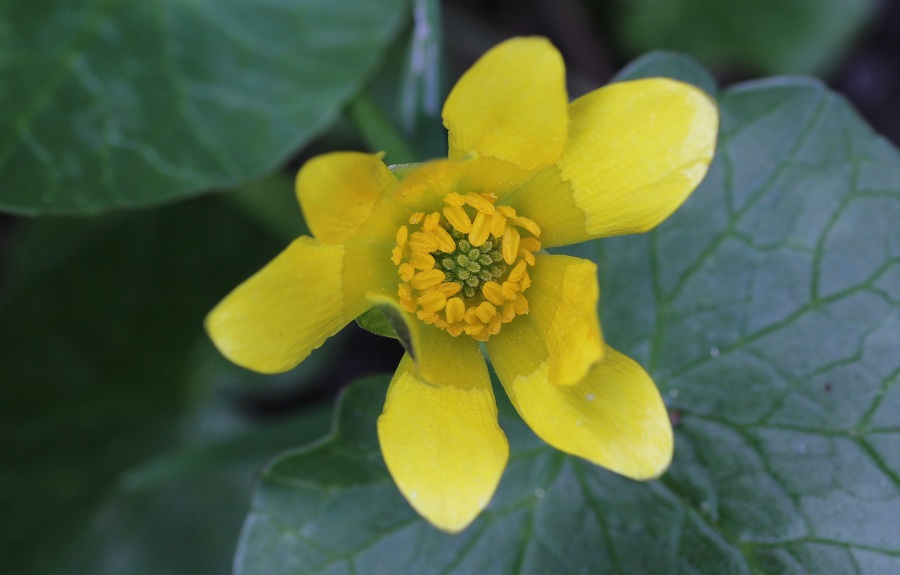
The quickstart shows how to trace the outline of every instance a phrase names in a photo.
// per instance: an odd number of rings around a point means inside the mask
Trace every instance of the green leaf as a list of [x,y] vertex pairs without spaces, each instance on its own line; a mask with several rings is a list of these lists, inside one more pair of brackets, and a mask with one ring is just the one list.
[[119,483],[126,493],[150,489],[173,482],[202,475],[213,475],[226,472],[237,462],[251,461],[261,463],[260,454],[269,454],[299,442],[317,440],[329,430],[332,417],[332,409],[328,406],[319,406],[287,420],[231,434],[223,439],[205,442],[198,445],[179,446],[171,451],[158,455],[123,473]]
[[494,499],[479,519],[459,536],[443,535],[416,516],[390,480],[379,455],[374,425],[386,390],[386,379],[352,386],[340,405],[337,431],[328,441],[277,459],[260,479],[236,558],[237,575],[348,573],[630,573],[753,574],[846,573],[875,575],[900,571],[900,542],[895,534],[900,501],[900,237],[900,153],[869,129],[844,100],[812,80],[773,79],[736,86],[719,94],[722,123],[719,151],[706,181],[677,213],[653,233],[601,241],[602,318],[606,338],[648,368],[662,389],[676,424],[676,451],[672,468],[659,482],[635,483],[545,446],[516,418],[500,416],[511,443],[511,460]]
[[[0,572],[32,575],[128,573],[191,574],[225,572],[246,508],[253,475],[265,460],[304,437],[309,441],[326,431],[320,414],[256,430],[235,410],[232,398],[263,378],[229,365],[214,349],[203,331],[203,317],[219,299],[284,248],[285,242],[267,232],[225,198],[208,198],[158,210],[81,220],[40,219],[23,225],[26,237],[16,246],[15,273],[0,310],[0,470]],[[321,366],[312,365],[287,374],[294,389]],[[260,390],[285,383],[279,378],[269,378]]]
[[358,91],[403,23],[408,9],[406,0],[296,0],[288,2],[247,2],[243,0],[164,0],[146,3],[74,3],[54,0],[40,3],[14,2],[0,14],[0,74],[4,78],[0,96],[0,209],[22,214],[92,213],[115,208],[144,206],[190,197],[214,188],[228,187],[265,175],[336,120],[342,107]]
[[421,160],[446,155],[447,135],[441,121],[441,110],[446,91],[443,80],[442,44],[443,40],[441,6],[439,0],[414,0],[412,30],[400,81],[398,115],[403,130],[419,148],[424,150],[424,157],[415,158]]
[[712,96],[718,95],[718,87],[714,77],[693,59],[685,55],[671,52],[657,51],[642,56],[622,69],[614,78],[614,82],[656,77],[667,77],[697,86]]
[[[268,458],[289,446],[292,442],[315,439],[327,432],[324,415],[330,415],[330,410],[319,410],[285,422],[246,431],[229,432],[228,438],[196,446],[184,447],[173,453],[161,456],[123,475],[118,488],[110,493],[91,522],[68,543],[66,551],[55,550],[49,573],[81,573],[92,575],[135,575],[227,573],[241,520],[249,506],[249,494],[255,474]],[[206,413],[200,418],[209,423],[210,414]],[[214,419],[216,425],[222,424],[218,417]]]
[[388,315],[390,311],[378,306],[375,306],[356,318],[356,323],[362,328],[376,335],[397,339],[398,336]]
[[438,0],[412,0],[412,18],[407,30],[401,34],[387,52],[383,65],[373,77],[360,103],[355,103],[350,111],[358,130],[363,136],[370,151],[387,151],[385,161],[389,164],[399,164],[447,157],[447,133],[442,124],[441,111],[446,92],[443,80],[441,7]]
[[286,244],[302,235],[311,235],[304,221],[294,187],[294,180],[280,171],[260,181],[249,184],[229,194],[227,198],[237,204],[241,213],[256,221],[265,229],[281,238]]
[[848,51],[854,38],[874,14],[879,2],[875,0],[733,0],[727,3],[716,0],[619,0],[610,11],[618,41],[633,55],[661,48],[687,52],[713,67],[748,67],[757,72],[816,74],[826,73],[840,63],[841,55]]
[[404,139],[367,94],[362,94],[349,107],[350,116],[369,149],[374,152],[384,152],[386,160],[392,163],[408,163],[417,159]]

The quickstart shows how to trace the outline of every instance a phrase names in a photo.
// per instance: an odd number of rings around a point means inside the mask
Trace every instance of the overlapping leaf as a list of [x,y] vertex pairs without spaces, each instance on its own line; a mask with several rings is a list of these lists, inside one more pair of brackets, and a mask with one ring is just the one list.
[[[283,456],[272,464],[259,482],[253,510],[246,522],[236,561],[239,575],[350,573],[645,573],[738,574],[855,573],[876,575],[900,571],[900,542],[895,533],[900,500],[900,226],[900,153],[874,134],[844,101],[815,81],[775,79],[738,86],[719,94],[722,124],[719,152],[707,179],[686,205],[654,233],[599,242],[604,335],[647,366],[662,388],[677,427],[674,467],[660,482],[634,483],[547,448],[514,417],[501,417],[512,444],[512,460],[490,507],[471,527],[455,538],[432,529],[403,502],[382,464],[373,432],[387,380],[370,380],[349,390],[338,415],[339,427],[330,441]],[[666,69],[665,57],[657,56],[628,71],[631,78]],[[709,84],[702,71],[673,61],[678,76]]]

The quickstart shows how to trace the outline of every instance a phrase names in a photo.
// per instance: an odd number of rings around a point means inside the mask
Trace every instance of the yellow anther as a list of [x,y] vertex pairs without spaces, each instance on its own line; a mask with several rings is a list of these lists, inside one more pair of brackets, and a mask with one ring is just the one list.
[[463,197],[459,194],[455,192],[451,192],[451,193],[444,197],[444,202],[450,206],[461,207],[465,204]]
[[427,324],[433,324],[439,318],[435,312],[429,312],[421,309],[415,313],[419,319]]
[[502,324],[502,317],[497,313],[490,321],[488,327],[488,331],[490,335],[495,335],[500,332]]
[[502,236],[506,228],[507,218],[498,211],[494,211],[496,212],[491,216],[491,235],[496,238],[498,238]]
[[503,294],[501,285],[499,283],[492,281],[487,281],[482,287],[482,293],[487,300],[496,305],[502,305],[505,301]]
[[399,246],[395,246],[392,250],[392,254],[391,261],[396,265],[400,265],[402,259],[403,253],[403,249]]
[[467,234],[471,230],[472,224],[471,220],[466,212],[461,207],[453,205],[448,205],[443,208],[443,214],[454,229],[461,233]]
[[530,277],[526,272],[523,277],[520,281],[519,284],[523,292],[531,286],[531,282]]
[[444,308],[448,302],[446,295],[445,295],[439,291],[431,291],[419,297],[417,301],[422,310],[428,312],[436,312]]
[[433,256],[427,253],[421,252],[413,252],[410,257],[409,262],[415,269],[422,270],[429,270],[434,268],[435,261]]
[[428,234],[418,231],[413,233],[412,233],[409,239],[409,246],[412,251],[428,253],[436,251],[439,247],[437,239],[432,234]]
[[398,266],[398,273],[402,281],[407,282],[411,280],[415,274],[415,270],[411,264],[407,263],[403,263]]
[[521,248],[534,253],[541,249],[541,243],[537,239],[532,237],[522,238],[520,244]]
[[436,240],[438,249],[446,253],[452,253],[456,248],[455,242],[448,232],[442,227],[438,227],[435,229],[430,231],[431,236]]
[[514,282],[518,281],[525,275],[526,269],[526,262],[520,260],[510,272],[508,276],[508,280]]
[[515,263],[519,251],[520,241],[520,235],[517,229],[508,225],[503,235],[501,251],[504,260],[509,266]]
[[479,335],[486,327],[482,324],[467,324],[464,329],[467,334],[474,337]]
[[462,298],[454,297],[446,301],[446,318],[448,322],[452,324],[463,321],[466,311],[465,303]]
[[535,237],[541,230],[531,219],[520,217],[510,206],[494,206],[498,196],[488,193],[446,194],[443,204],[437,211],[412,213],[409,217],[409,224],[398,227],[391,257],[401,278],[397,291],[401,308],[415,314],[422,321],[456,336],[466,333],[474,339],[484,342],[501,331],[503,324],[514,320],[517,315],[528,313],[528,302],[523,292],[532,284],[527,269],[536,264],[535,252],[541,250],[541,244]]
[[488,215],[492,215],[495,211],[493,203],[481,195],[477,194],[468,194],[463,198],[466,204],[476,209],[480,213]]
[[417,308],[415,301],[412,300],[411,293],[411,288],[408,284],[404,283],[399,286],[398,293],[399,299],[401,306],[405,310],[409,312],[414,312]]
[[483,302],[477,307],[476,312],[478,317],[482,322],[487,323],[498,313],[494,305],[489,302]]
[[524,249],[520,249],[518,255],[524,259],[530,266],[534,266],[536,262],[535,257],[533,253]]
[[483,245],[490,235],[490,218],[483,212],[479,211],[476,215],[469,233],[468,238],[472,246],[479,247]]
[[416,273],[409,281],[410,285],[415,289],[422,290],[440,283],[444,280],[445,274],[439,270],[433,269]]
[[397,246],[401,248],[405,247],[408,239],[408,229],[405,225],[399,227],[396,234],[396,242]]
[[502,205],[495,208],[502,213],[506,218],[511,219],[515,219],[517,216],[516,210],[510,206]]
[[513,302],[514,307],[516,314],[520,315],[528,313],[529,309],[528,302],[525,296],[520,294]]
[[515,218],[515,223],[516,225],[525,229],[534,236],[539,236],[541,232],[540,227],[532,220],[528,218],[519,216]]
[[501,287],[502,294],[506,300],[512,301],[516,299],[518,295],[521,290],[520,285],[516,283],[511,281],[504,281]]
[[433,212],[426,216],[423,225],[423,229],[426,231],[431,231],[435,229],[439,226],[441,216],[440,212]]
[[448,298],[455,295],[461,291],[461,286],[459,283],[451,281],[452,282],[444,282],[430,289],[438,291],[444,294]]

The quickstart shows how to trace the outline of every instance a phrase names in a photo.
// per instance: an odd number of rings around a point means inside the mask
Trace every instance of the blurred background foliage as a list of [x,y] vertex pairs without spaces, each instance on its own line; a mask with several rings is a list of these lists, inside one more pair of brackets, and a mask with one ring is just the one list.
[[540,34],[551,38],[566,58],[572,97],[603,85],[632,58],[652,49],[678,50],[698,59],[724,84],[771,74],[814,74],[848,97],[878,132],[900,143],[900,4],[873,0],[615,0],[448,1],[426,0],[168,0],[145,4],[49,0],[5,3],[0,19],[0,212],[0,315],[0,572],[13,574],[102,573],[228,573],[257,470],[277,453],[326,435],[336,392],[362,375],[392,372],[401,352],[398,345],[350,327],[294,371],[270,378],[233,367],[216,353],[202,331],[203,316],[217,301],[305,229],[291,189],[296,168],[309,156],[334,149],[385,150],[389,164],[425,160],[446,153],[439,111],[449,86],[484,50],[512,35]]

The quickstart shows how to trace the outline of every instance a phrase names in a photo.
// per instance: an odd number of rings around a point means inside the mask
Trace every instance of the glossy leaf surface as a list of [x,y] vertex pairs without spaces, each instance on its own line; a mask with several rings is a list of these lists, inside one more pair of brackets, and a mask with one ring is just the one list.
[[148,3],[102,2],[84,3],[53,0],[39,3],[13,2],[0,16],[0,74],[4,79],[0,95],[0,209],[23,214],[79,214],[150,205],[186,198],[215,188],[230,187],[271,172],[298,148],[332,124],[342,108],[367,79],[407,15],[405,0],[312,0],[249,2],[241,0],[166,0]]

